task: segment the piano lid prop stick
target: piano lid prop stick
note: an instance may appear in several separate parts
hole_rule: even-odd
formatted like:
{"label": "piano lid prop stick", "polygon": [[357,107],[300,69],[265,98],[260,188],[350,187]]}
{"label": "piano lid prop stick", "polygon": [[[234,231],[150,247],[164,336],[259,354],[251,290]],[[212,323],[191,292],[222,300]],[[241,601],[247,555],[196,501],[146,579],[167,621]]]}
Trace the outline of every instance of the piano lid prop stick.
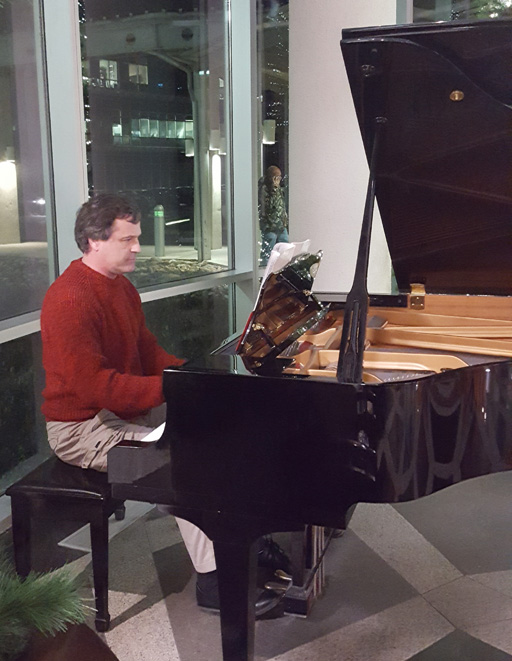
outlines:
{"label": "piano lid prop stick", "polygon": [[375,172],[379,138],[383,124],[387,121],[385,117],[375,117],[375,130],[370,163],[370,171],[356,266],[353,284],[346,301],[340,350],[337,371],[337,380],[346,383],[362,383],[363,365],[363,354],[365,345],[366,327],[366,321],[369,305],[367,287],[367,277],[371,234],[375,196]]}

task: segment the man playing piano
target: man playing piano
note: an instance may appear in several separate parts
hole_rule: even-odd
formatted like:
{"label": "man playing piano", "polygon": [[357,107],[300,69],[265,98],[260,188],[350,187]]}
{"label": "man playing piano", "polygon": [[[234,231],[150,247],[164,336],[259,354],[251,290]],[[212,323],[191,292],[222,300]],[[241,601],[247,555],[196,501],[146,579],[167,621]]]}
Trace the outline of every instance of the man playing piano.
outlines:
{"label": "man playing piano", "polygon": [[[75,225],[75,239],[84,256],[72,262],[50,287],[44,299],[41,315],[41,331],[46,382],[42,409],[46,419],[49,444],[57,456],[65,462],[87,469],[106,471],[108,451],[121,440],[140,440],[166,419],[162,385],[163,368],[184,364],[184,360],[166,352],[147,328],[138,292],[123,274],[134,271],[136,258],[140,250],[140,212],[128,199],[109,194],[101,194],[84,203],[78,212]],[[183,539],[198,576],[196,590],[198,605],[218,609],[218,592],[213,545],[201,530],[187,521],[177,519]],[[273,607],[277,596],[267,589],[258,594],[256,608],[260,614]]]}

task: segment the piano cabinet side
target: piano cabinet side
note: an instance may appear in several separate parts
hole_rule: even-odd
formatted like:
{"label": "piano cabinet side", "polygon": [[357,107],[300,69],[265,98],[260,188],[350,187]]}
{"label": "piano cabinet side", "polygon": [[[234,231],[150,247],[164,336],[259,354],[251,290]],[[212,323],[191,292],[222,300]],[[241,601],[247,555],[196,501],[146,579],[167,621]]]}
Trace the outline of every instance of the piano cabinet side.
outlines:
{"label": "piano cabinet side", "polygon": [[505,296],[476,296],[470,295],[466,296],[456,295],[431,295],[427,294],[425,297],[425,313],[445,315],[451,315],[463,317],[477,317],[489,319],[512,321],[512,298]]}
{"label": "piano cabinet side", "polygon": [[373,393],[373,412],[376,425],[370,436],[377,460],[376,492],[382,502],[402,502],[417,499],[467,479],[512,469],[512,360],[506,360],[485,365],[476,365],[435,375],[430,378],[367,386]]}

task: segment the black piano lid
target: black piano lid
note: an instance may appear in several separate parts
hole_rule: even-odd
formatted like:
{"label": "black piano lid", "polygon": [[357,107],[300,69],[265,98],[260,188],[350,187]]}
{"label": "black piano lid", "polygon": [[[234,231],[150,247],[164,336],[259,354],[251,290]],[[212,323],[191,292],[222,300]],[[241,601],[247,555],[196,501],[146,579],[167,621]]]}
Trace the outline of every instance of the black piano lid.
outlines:
{"label": "black piano lid", "polygon": [[351,29],[342,30],[341,46],[367,158],[371,152],[376,117],[386,117],[376,167],[376,196],[399,289],[408,292],[412,283],[423,283],[428,293],[510,295],[512,288],[512,20],[492,20]]}

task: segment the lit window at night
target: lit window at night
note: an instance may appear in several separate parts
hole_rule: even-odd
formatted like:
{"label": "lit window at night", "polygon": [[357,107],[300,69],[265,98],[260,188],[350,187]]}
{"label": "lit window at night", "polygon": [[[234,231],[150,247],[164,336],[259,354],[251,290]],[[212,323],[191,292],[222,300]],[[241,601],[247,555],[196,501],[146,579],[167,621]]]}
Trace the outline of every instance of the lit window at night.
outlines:
{"label": "lit window at night", "polygon": [[105,87],[113,87],[117,86],[118,80],[118,69],[117,62],[112,60],[100,59],[99,62],[99,76],[100,80],[104,82]]}
{"label": "lit window at night", "polygon": [[134,64],[129,64],[129,79],[131,83],[137,84],[141,84],[148,85],[148,67],[144,65]]}

